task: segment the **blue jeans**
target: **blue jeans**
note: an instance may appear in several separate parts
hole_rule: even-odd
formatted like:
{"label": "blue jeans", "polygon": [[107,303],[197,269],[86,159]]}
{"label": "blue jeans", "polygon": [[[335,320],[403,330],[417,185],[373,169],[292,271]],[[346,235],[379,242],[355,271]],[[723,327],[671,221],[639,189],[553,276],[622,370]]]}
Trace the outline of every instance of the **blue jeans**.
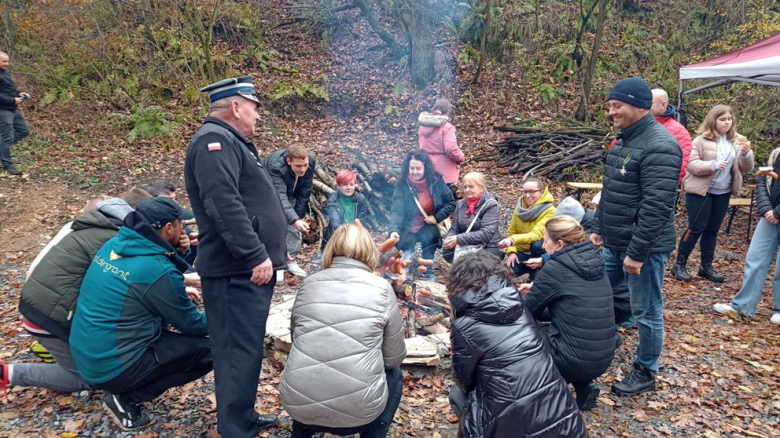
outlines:
{"label": "blue jeans", "polygon": [[532,258],[537,258],[542,257],[546,254],[543,248],[543,241],[539,240],[532,243],[530,247],[529,253],[517,252],[518,263],[515,264],[512,268],[515,275],[519,277],[527,273],[534,275],[536,274],[536,270],[527,267],[523,262],[524,262]]}
{"label": "blue jeans", "polygon": [[627,274],[623,268],[623,263],[626,256],[625,252],[612,252],[605,247],[602,252],[602,256],[608,277],[613,288],[620,284],[624,279],[629,289],[632,315],[636,319],[639,326],[639,345],[637,351],[637,362],[654,372],[659,372],[659,361],[664,339],[663,307],[662,288],[666,265],[670,259],[670,253],[651,253],[642,265],[640,274]]}
{"label": "blue jeans", "polygon": [[[755,230],[746,256],[744,278],[742,287],[732,300],[731,307],[739,312],[752,318],[754,317],[761,298],[767,274],[774,258],[775,253],[780,245],[780,227],[771,224],[762,217]],[[780,271],[776,265],[772,282],[774,303],[773,313],[780,313]]]}

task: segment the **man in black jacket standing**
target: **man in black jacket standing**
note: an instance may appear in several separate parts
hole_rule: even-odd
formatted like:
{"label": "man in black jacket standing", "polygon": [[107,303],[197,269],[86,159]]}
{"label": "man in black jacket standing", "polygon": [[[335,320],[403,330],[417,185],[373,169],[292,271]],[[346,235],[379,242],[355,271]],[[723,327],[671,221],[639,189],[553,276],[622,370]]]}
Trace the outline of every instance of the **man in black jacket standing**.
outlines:
{"label": "man in black jacket standing", "polygon": [[602,195],[590,239],[598,247],[604,246],[602,255],[613,289],[625,279],[629,289],[632,312],[639,325],[639,344],[633,368],[622,381],[614,384],[611,390],[620,395],[633,395],[655,389],[655,375],[658,371],[664,335],[662,290],[665,267],[675,246],[674,207],[682,158],[682,153],[677,141],[650,113],[653,97],[649,85],[641,78],[633,77],[618,81],[609,94],[609,115],[620,130],[615,146],[611,150],[606,161]]}
{"label": "man in black jacket standing", "polygon": [[295,260],[302,247],[302,233],[310,231],[308,224],[303,220],[308,210],[308,205],[312,190],[314,173],[316,162],[315,158],[309,154],[306,148],[300,145],[294,145],[286,149],[277,151],[267,156],[264,163],[275,185],[283,206],[288,225],[286,239],[288,253],[291,260],[288,264],[288,269],[291,274],[301,277],[307,277],[307,272],[300,268]]}
{"label": "man in black jacket standing", "polygon": [[286,220],[282,205],[269,174],[259,159],[256,147],[247,138],[255,135],[255,125],[259,119],[252,75],[222,81],[205,87],[201,91],[208,92],[211,104],[209,116],[190,142],[185,163],[185,184],[199,228],[199,253],[197,268],[201,278],[215,373],[219,433],[226,438],[254,437],[259,430],[272,426],[277,418],[272,415],[258,415],[254,410],[257,383],[261,371],[266,323],[275,284],[274,271],[286,268]]}
{"label": "man in black jacket standing", "polygon": [[3,170],[8,172],[13,175],[18,175],[22,172],[13,165],[11,158],[11,147],[16,143],[29,135],[29,129],[22,115],[17,111],[18,105],[27,100],[31,96],[27,93],[17,91],[15,84],[8,71],[8,67],[10,63],[9,55],[4,52],[0,52],[0,162]]}

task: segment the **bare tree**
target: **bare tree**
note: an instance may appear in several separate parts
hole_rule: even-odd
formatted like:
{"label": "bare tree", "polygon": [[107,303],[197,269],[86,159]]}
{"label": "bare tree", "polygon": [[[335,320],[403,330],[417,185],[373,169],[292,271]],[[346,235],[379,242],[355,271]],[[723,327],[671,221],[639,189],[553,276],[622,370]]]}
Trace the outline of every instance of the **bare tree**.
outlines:
{"label": "bare tree", "polygon": [[[595,0],[588,14],[583,16],[583,21],[580,33],[579,33],[575,50],[578,69],[578,74],[581,82],[582,92],[579,106],[575,113],[575,119],[581,121],[587,119],[589,115],[590,96],[593,78],[598,59],[609,4],[608,0]],[[598,7],[598,12],[595,37],[588,61],[586,71],[582,65],[583,52],[582,43],[583,35],[595,7]]]}
{"label": "bare tree", "polygon": [[480,46],[479,60],[478,63],[477,70],[471,82],[471,86],[477,83],[483,69],[485,54],[486,43],[490,31],[491,19],[492,12],[491,9],[491,0],[486,0],[485,3],[484,26]]}
{"label": "bare tree", "polygon": [[434,80],[435,74],[434,64],[433,27],[432,18],[430,14],[430,6],[427,0],[399,0],[397,4],[401,20],[405,28],[409,42],[410,52],[409,62],[412,84],[418,88],[424,88]]}

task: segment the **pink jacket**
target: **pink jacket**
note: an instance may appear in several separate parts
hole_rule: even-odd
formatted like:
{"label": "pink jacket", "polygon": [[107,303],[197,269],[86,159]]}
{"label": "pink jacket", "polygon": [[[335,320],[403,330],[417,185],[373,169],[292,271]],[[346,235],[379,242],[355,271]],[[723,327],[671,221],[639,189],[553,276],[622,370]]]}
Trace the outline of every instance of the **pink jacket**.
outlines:
{"label": "pink jacket", "polygon": [[420,126],[419,131],[419,147],[429,155],[436,171],[442,175],[445,183],[450,184],[457,183],[459,179],[459,164],[463,162],[465,158],[457,143],[455,127],[449,123],[446,116],[424,112],[419,115]]}

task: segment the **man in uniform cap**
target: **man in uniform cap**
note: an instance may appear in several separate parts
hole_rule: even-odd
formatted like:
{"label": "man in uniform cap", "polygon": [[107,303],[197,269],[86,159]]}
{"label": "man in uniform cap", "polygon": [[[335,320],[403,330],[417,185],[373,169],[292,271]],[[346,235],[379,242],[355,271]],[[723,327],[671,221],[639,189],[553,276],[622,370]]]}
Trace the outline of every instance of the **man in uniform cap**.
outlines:
{"label": "man in uniform cap", "polygon": [[287,222],[280,199],[268,173],[258,157],[257,149],[249,140],[255,133],[255,126],[259,118],[252,76],[243,76],[211,84],[200,91],[209,93],[210,111],[202,127],[191,140],[185,161],[185,184],[199,228],[199,255],[195,266],[202,279],[202,289],[214,362],[219,434],[231,438],[254,437],[260,429],[271,427],[277,419],[272,415],[259,415],[254,410],[257,385],[262,365],[265,329],[276,277],[274,271],[286,269],[286,242]]}

